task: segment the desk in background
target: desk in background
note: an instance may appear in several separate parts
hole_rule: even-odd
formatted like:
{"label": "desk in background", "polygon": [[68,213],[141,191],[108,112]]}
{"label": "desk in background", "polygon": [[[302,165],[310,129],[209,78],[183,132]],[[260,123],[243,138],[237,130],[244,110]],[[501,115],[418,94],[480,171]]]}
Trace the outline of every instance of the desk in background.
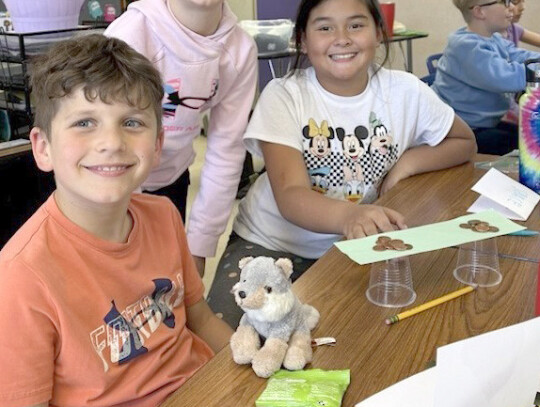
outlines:
{"label": "desk in background", "polygon": [[8,160],[17,156],[31,151],[31,143],[24,143],[4,142],[0,144],[0,160]]}
{"label": "desk in background", "polygon": [[[301,300],[314,306],[321,312],[321,320],[313,333],[313,337],[332,336],[338,341],[335,347],[320,347],[315,349],[313,363],[307,368],[338,369],[351,369],[351,383],[344,397],[343,406],[348,407],[401,380],[423,370],[434,362],[437,348],[443,345],[530,319],[534,316],[538,264],[533,259],[520,260],[520,247],[529,254],[538,248],[538,238],[521,238],[517,245],[506,237],[498,238],[500,253],[508,253],[499,259],[503,280],[499,286],[480,289],[474,293],[440,305],[390,327],[384,324],[384,319],[400,311],[394,308],[386,309],[370,304],[364,295],[368,285],[370,265],[359,266],[333,247],[294,283],[294,289]],[[377,202],[405,213],[410,226],[443,221],[462,214],[477,194],[468,189],[486,171],[476,169],[469,163],[451,169],[424,174],[402,181]],[[230,348],[226,347],[166,401],[161,407],[193,405],[209,407],[252,406],[268,382],[256,376],[250,366],[240,366],[233,363]],[[454,247],[410,256],[415,289],[417,293],[416,306],[463,286],[452,276],[457,259],[457,251]],[[537,225],[540,221],[540,212],[537,207],[526,225]]]}
{"label": "desk in background", "polygon": [[428,37],[427,33],[419,32],[409,35],[395,35],[389,39],[389,43],[396,43],[401,46],[401,42],[405,42],[406,48],[406,53],[404,56],[405,63],[405,67],[406,71],[412,73],[413,71],[413,51],[412,47],[413,45],[412,41],[417,39],[424,38]]}

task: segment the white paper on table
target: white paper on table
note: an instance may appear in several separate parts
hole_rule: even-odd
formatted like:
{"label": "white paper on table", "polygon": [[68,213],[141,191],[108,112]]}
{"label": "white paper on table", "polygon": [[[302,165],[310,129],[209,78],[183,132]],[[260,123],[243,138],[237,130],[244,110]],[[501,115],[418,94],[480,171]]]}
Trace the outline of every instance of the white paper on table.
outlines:
{"label": "white paper on table", "polygon": [[488,198],[482,195],[466,210],[472,213],[479,213],[489,209],[493,209],[503,216],[509,219],[516,220],[525,220],[507,208]]}
{"label": "white paper on table", "polygon": [[492,167],[471,189],[481,195],[467,211],[475,213],[488,209],[492,209],[496,210],[504,216],[510,219],[519,220],[523,221],[527,220],[534,208],[540,200],[540,195]]}
{"label": "white paper on table", "polygon": [[540,392],[540,316],[531,320],[444,346],[437,350],[437,365],[395,384],[359,403],[354,407],[386,407],[396,405],[405,407],[532,407],[537,392]]}
{"label": "white paper on table", "polygon": [[540,317],[531,320],[441,347],[437,351],[437,380],[435,388],[435,407],[531,407],[534,403],[536,393],[540,391]]}
{"label": "white paper on table", "polygon": [[389,406],[410,407],[433,407],[436,377],[436,368],[434,367],[423,371],[399,382],[355,405],[355,407],[385,407]]}

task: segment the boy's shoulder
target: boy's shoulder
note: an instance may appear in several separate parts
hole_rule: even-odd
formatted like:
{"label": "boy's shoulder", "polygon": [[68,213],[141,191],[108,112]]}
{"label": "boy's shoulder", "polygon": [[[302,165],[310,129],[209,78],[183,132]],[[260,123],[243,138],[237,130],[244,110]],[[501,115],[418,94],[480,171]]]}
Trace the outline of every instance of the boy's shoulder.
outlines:
{"label": "boy's shoulder", "polygon": [[466,27],[462,27],[449,35],[448,40],[448,46],[450,47],[463,44],[472,43],[476,43],[484,41],[484,37],[483,37],[476,33],[468,30]]}
{"label": "boy's shoulder", "polygon": [[138,193],[134,192],[131,197],[131,204],[141,206],[147,206],[153,208],[174,207],[174,205],[168,197],[164,196],[157,195],[145,193]]}
{"label": "boy's shoulder", "polygon": [[[10,262],[17,257],[24,258],[28,256],[33,258],[46,256],[50,246],[47,242],[52,239],[56,242],[62,235],[69,239],[70,221],[59,211],[52,194],[47,200],[17,231],[0,251],[0,263]],[[150,218],[152,222],[166,219],[166,222],[161,222],[162,226],[171,225],[171,221],[176,219],[181,223],[181,217],[173,203],[166,197],[134,193],[131,198],[130,209],[137,212],[137,216],[144,221]]]}
{"label": "boy's shoulder", "polygon": [[130,202],[130,210],[137,211],[138,215],[144,217],[150,217],[153,219],[167,217],[180,217],[180,214],[172,202],[168,197],[144,193],[133,193]]}
{"label": "boy's shoulder", "polygon": [[496,33],[489,37],[484,36],[472,31],[469,31],[465,26],[452,33],[449,37],[447,46],[445,51],[466,52],[474,52],[480,48],[485,48],[494,49],[498,48],[498,43],[502,38],[500,34]]}

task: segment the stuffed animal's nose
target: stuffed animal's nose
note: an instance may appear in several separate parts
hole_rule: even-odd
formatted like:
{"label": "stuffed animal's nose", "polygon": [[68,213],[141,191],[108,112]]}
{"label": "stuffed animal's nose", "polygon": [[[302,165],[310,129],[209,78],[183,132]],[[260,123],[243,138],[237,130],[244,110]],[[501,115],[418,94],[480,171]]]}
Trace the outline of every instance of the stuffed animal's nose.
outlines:
{"label": "stuffed animal's nose", "polygon": [[241,299],[247,298],[246,297],[246,293],[243,291],[239,291],[238,294]]}

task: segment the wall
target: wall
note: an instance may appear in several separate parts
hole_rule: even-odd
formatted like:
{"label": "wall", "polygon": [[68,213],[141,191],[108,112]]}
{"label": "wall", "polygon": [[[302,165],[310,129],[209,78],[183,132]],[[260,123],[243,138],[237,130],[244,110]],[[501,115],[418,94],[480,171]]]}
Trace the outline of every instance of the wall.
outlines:
{"label": "wall", "polygon": [[254,0],[228,0],[229,5],[233,11],[237,16],[239,20],[249,20],[254,19],[255,13],[255,7]]}
{"label": "wall", "polygon": [[257,17],[261,19],[280,19],[287,18],[293,20],[295,19],[298,6],[300,2],[299,0],[257,0]]}

